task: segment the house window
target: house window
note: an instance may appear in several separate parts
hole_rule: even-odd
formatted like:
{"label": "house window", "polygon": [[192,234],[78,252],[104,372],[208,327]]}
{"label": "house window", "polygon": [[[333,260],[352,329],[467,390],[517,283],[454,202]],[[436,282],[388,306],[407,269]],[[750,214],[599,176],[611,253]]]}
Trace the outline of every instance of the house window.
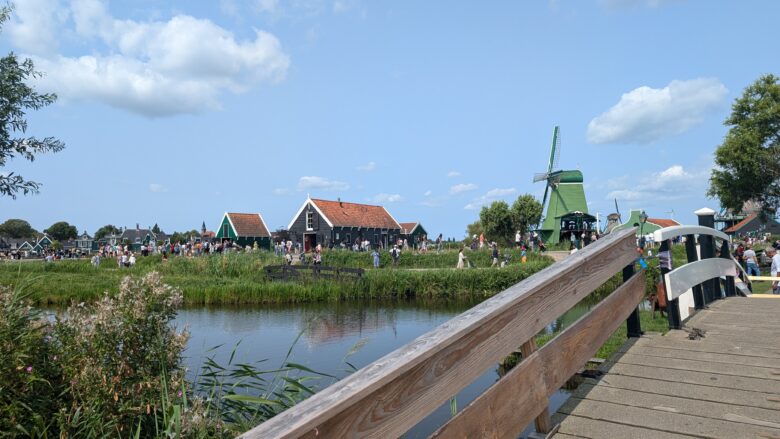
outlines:
{"label": "house window", "polygon": [[229,237],[228,226],[227,224],[223,224],[222,236],[223,238],[227,238]]}
{"label": "house window", "polygon": [[352,244],[351,238],[351,234],[349,233],[347,233],[346,236],[346,241],[348,244]]}
{"label": "house window", "polygon": [[339,232],[336,232],[335,235],[335,239],[338,243],[339,239]]}
{"label": "house window", "polygon": [[311,230],[313,230],[313,218],[314,214],[311,210],[306,213],[306,229],[310,231]]}

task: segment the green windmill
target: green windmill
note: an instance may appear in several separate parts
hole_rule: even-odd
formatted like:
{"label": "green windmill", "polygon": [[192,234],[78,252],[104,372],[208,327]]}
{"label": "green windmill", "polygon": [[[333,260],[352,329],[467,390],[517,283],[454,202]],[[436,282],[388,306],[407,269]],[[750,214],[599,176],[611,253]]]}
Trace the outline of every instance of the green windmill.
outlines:
{"label": "green windmill", "polygon": [[546,185],[542,205],[546,206],[545,215],[537,230],[546,244],[556,244],[573,236],[578,240],[582,233],[586,233],[589,237],[590,233],[596,229],[596,218],[588,214],[587,202],[585,196],[582,173],[578,170],[557,170],[560,153],[560,132],[559,127],[555,125],[547,172],[535,174],[533,182],[545,181]]}

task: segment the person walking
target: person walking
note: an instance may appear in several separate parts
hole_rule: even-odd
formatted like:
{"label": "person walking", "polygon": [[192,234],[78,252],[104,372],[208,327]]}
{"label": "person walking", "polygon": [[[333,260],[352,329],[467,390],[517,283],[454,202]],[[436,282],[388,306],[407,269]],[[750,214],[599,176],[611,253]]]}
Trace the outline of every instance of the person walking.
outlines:
{"label": "person walking", "polygon": [[458,257],[458,261],[456,267],[457,269],[461,269],[465,268],[465,265],[467,258],[464,253],[464,249],[462,246],[459,251]]}
{"label": "person walking", "polygon": [[379,268],[380,264],[380,255],[377,249],[374,249],[371,255],[372,255],[373,261],[373,267],[375,268]]}
{"label": "person walking", "polygon": [[495,267],[499,265],[499,252],[498,248],[497,243],[493,242],[492,245],[492,262],[491,267]]}
{"label": "person walking", "polygon": [[760,276],[760,271],[757,256],[755,252],[752,247],[752,245],[748,244],[742,256],[745,262],[746,266],[746,271],[749,276]]}
{"label": "person walking", "polygon": [[392,250],[391,249],[391,254],[393,262],[393,266],[398,266],[399,261],[400,257],[400,250],[396,244]]}

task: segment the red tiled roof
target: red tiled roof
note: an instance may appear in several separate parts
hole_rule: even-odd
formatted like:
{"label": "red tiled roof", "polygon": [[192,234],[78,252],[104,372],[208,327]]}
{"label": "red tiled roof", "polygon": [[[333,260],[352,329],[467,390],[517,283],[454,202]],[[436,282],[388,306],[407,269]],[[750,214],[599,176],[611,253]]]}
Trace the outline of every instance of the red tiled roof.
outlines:
{"label": "red tiled roof", "polygon": [[647,222],[658,225],[659,226],[663,228],[668,227],[676,226],[680,225],[680,223],[672,219],[651,218],[647,218]]}
{"label": "red tiled roof", "polygon": [[243,237],[271,237],[269,232],[263,223],[259,214],[237,213],[227,213],[228,216],[238,236]]}
{"label": "red tiled roof", "polygon": [[391,216],[384,207],[372,205],[316,199],[311,200],[333,226],[342,227],[356,227],[375,228],[400,229],[400,226]]}
{"label": "red tiled roof", "polygon": [[756,213],[752,213],[742,220],[734,225],[723,231],[726,233],[735,233],[737,232],[755,218],[756,218],[757,214]]}
{"label": "red tiled roof", "polygon": [[417,222],[407,222],[398,224],[401,226],[401,232],[404,234],[410,234],[418,224]]}

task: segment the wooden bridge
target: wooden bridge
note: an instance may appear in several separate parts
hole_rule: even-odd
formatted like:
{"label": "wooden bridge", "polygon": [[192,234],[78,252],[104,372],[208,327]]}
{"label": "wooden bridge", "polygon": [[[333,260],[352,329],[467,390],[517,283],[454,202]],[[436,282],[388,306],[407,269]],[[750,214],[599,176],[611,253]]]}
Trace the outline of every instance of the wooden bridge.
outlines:
{"label": "wooden bridge", "polygon": [[[520,346],[524,360],[436,431],[432,437],[482,438],[517,438],[531,422],[535,423],[537,437],[640,438],[677,437],[749,437],[780,438],[780,318],[780,300],[736,297],[739,291],[747,291],[729,254],[726,237],[718,258],[714,239],[723,239],[716,230],[699,227],[663,229],[660,263],[668,297],[670,334],[642,336],[637,306],[645,299],[646,278],[643,269],[635,273],[636,255],[635,229],[614,233],[499,294],[318,393],[307,400],[242,435],[247,438],[392,438],[399,437]],[[601,368],[606,375],[586,382],[554,416],[548,412],[548,398],[576,373],[625,320],[630,341]],[[624,282],[580,319],[537,350],[533,338],[564,313],[620,272]],[[672,271],[670,239],[682,235],[687,236],[688,263]]]}

